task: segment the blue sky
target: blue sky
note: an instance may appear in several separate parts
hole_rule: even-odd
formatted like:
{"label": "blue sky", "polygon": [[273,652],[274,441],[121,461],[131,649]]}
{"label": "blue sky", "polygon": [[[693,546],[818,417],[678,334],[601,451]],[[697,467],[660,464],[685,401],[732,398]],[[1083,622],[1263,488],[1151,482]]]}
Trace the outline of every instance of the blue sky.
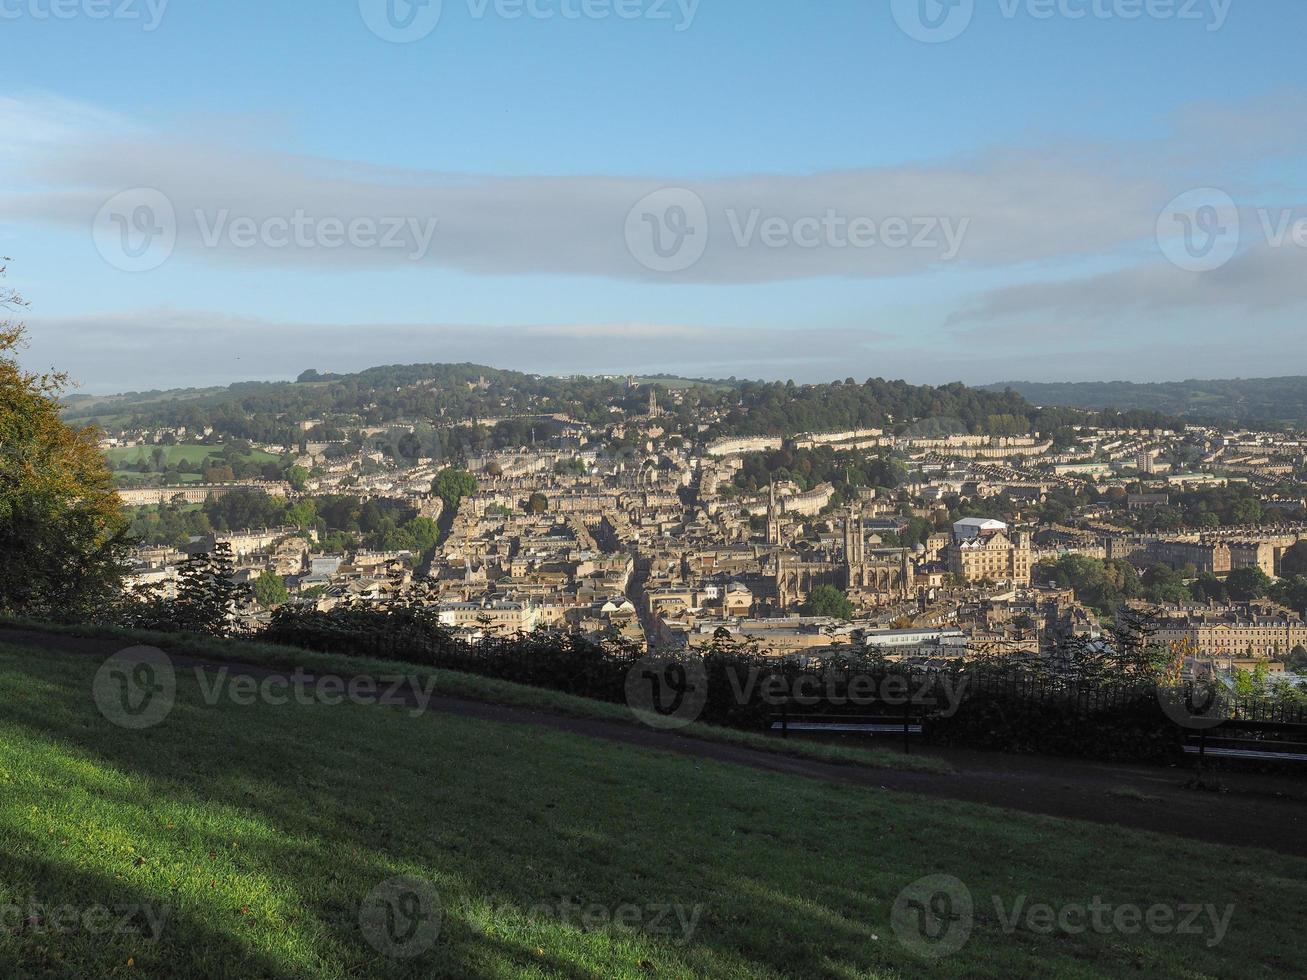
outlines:
{"label": "blue sky", "polygon": [[[413,11],[422,36],[383,40],[387,0],[263,3],[246,0],[0,0],[6,54],[0,100],[8,147],[0,150],[0,245],[11,258],[8,280],[31,300],[29,364],[66,368],[90,391],[218,383],[388,362],[470,360],[549,373],[648,371],[789,378],[896,376],[919,382],[1255,376],[1307,372],[1301,337],[1307,219],[1298,41],[1307,35],[1307,6],[1295,0],[951,0],[828,0],[820,4],[758,0],[450,0]],[[304,235],[282,242],[297,214]]]}

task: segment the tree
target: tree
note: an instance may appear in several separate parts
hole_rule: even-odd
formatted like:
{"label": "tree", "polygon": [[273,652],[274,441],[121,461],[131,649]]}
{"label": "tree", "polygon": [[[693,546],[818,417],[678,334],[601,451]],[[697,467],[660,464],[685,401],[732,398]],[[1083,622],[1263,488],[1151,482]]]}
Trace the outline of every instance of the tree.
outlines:
{"label": "tree", "polygon": [[139,586],[117,606],[118,625],[164,632],[184,632],[215,636],[228,636],[238,613],[255,597],[249,585],[238,585],[232,581],[234,561],[229,544],[221,542],[216,545],[212,554],[200,553],[190,556],[179,568],[175,599],[168,599],[158,584]]}
{"label": "tree", "polygon": [[270,571],[264,571],[254,583],[253,589],[255,597],[262,607],[269,608],[280,605],[288,601],[290,597],[288,589],[282,577]]}
{"label": "tree", "polygon": [[1307,541],[1298,541],[1282,555],[1280,575],[1285,578],[1291,578],[1299,576],[1307,576]]}
{"label": "tree", "polygon": [[845,594],[833,586],[822,584],[814,588],[800,607],[802,615],[830,617],[848,620],[852,618],[854,607]]}
{"label": "tree", "polygon": [[302,529],[307,528],[314,524],[317,518],[317,512],[316,505],[313,499],[302,499],[286,509],[285,519],[288,523]]}
{"label": "tree", "polygon": [[[75,430],[62,422],[58,398],[69,384],[62,373],[33,374],[20,369],[14,353],[23,346],[24,326],[0,321],[0,611],[85,616],[119,591],[129,539],[128,523],[112,485],[112,476],[97,445],[98,432],[90,428]],[[16,292],[0,288],[0,309],[11,310],[27,305]]]}
{"label": "tree", "polygon": [[233,583],[234,560],[229,543],[219,541],[212,554],[199,553],[188,558],[181,566],[178,573],[177,598],[173,604],[177,625],[182,631],[219,636],[228,635],[234,616],[253,598],[249,586]]}
{"label": "tree", "polygon": [[295,464],[287,469],[285,475],[286,480],[293,490],[298,491],[303,490],[310,476],[309,470]]}
{"label": "tree", "polygon": [[1220,603],[1225,603],[1230,599],[1226,585],[1211,572],[1206,572],[1190,585],[1190,589],[1193,599],[1197,602],[1203,602],[1214,601]]}
{"label": "tree", "polygon": [[1307,673],[1307,648],[1300,644],[1295,646],[1289,656],[1286,666],[1296,673],[1302,674]]}
{"label": "tree", "polygon": [[436,475],[431,488],[442,500],[449,511],[456,511],[462,499],[476,492],[478,484],[474,476],[467,471],[453,468],[446,468]]}
{"label": "tree", "polygon": [[1042,580],[1054,586],[1073,589],[1078,600],[1104,614],[1111,615],[1122,605],[1125,599],[1138,596],[1142,588],[1138,575],[1128,562],[1109,559],[1103,560],[1075,554],[1064,556],[1055,562],[1041,562],[1036,568]]}
{"label": "tree", "polygon": [[1272,586],[1272,581],[1260,568],[1252,567],[1238,569],[1230,573],[1226,580],[1226,587],[1232,600],[1237,601],[1249,601],[1267,596]]}
{"label": "tree", "polygon": [[1168,566],[1159,564],[1147,570],[1143,577],[1145,596],[1150,602],[1182,604],[1192,600],[1192,592],[1185,584],[1181,573],[1175,571]]}
{"label": "tree", "polygon": [[1300,613],[1307,613],[1307,576],[1300,576],[1289,579],[1282,580],[1273,585],[1270,591],[1271,597],[1277,602]]}
{"label": "tree", "polygon": [[546,512],[548,508],[548,499],[543,493],[535,492],[530,495],[527,506],[528,513],[535,515],[540,515]]}
{"label": "tree", "polygon": [[404,459],[415,461],[421,457],[422,446],[420,441],[414,433],[406,432],[399,439],[396,447],[398,456]]}
{"label": "tree", "polygon": [[435,521],[424,517],[417,517],[403,524],[396,533],[397,542],[400,550],[407,549],[419,554],[423,554],[435,548],[439,540],[439,527]]}
{"label": "tree", "polygon": [[1153,642],[1156,632],[1149,615],[1123,608],[1118,613],[1114,624],[1106,627],[1102,638],[1080,633],[1062,638],[1049,663],[1050,669],[1056,674],[1084,679],[1118,678],[1124,675],[1157,677],[1173,656]]}
{"label": "tree", "polygon": [[211,484],[229,483],[234,482],[236,478],[233,468],[229,465],[208,466],[203,470],[202,475],[204,482]]}

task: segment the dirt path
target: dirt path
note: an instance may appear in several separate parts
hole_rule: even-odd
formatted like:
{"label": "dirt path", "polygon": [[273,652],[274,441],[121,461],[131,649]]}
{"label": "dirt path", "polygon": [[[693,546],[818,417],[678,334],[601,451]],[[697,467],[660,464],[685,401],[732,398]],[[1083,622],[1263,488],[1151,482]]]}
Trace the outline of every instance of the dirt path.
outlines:
{"label": "dirt path", "polygon": [[[1110,824],[1218,843],[1257,847],[1307,857],[1307,777],[1222,773],[1225,792],[1187,790],[1188,769],[1090,762],[1082,760],[949,750],[922,750],[950,762],[958,772],[940,775],[830,764],[660,732],[645,727],[569,717],[539,711],[436,696],[427,710],[473,719],[539,727],[627,745],[844,784],[1010,808],[1031,813]],[[78,637],[0,628],[0,642],[40,649],[107,657],[122,647],[119,641]],[[230,676],[266,677],[279,672],[242,664],[171,653],[176,665],[214,670],[226,667]]]}

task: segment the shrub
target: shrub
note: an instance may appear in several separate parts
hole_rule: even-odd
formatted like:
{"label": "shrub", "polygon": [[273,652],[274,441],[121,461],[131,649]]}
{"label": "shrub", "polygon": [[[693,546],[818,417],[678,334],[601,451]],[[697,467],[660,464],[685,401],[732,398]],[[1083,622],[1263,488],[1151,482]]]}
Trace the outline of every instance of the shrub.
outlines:
{"label": "shrub", "polygon": [[210,636],[229,636],[232,632],[236,615],[254,600],[251,588],[232,582],[233,560],[229,545],[220,542],[211,553],[199,553],[188,558],[180,567],[176,599],[167,599],[158,585],[139,587],[110,610],[106,618],[114,625],[165,632],[191,633]]}

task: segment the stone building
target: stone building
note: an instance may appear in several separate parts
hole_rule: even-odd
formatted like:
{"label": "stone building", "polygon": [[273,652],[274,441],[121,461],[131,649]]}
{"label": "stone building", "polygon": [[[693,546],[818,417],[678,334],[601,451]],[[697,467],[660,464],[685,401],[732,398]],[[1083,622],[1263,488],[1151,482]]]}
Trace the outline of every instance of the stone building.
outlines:
{"label": "stone building", "polygon": [[1012,533],[1005,523],[996,520],[968,518],[954,524],[953,539],[947,550],[949,572],[968,582],[993,581],[1008,581],[1018,585],[1030,585],[1033,560],[1032,536],[1024,532]]}
{"label": "stone building", "polygon": [[867,554],[865,529],[861,515],[852,506],[844,521],[843,547],[840,556],[801,557],[783,550],[775,554],[776,600],[781,610],[788,610],[802,603],[818,585],[829,585],[842,590],[859,606],[876,606],[912,597],[915,587],[915,574],[910,551],[903,549]]}

